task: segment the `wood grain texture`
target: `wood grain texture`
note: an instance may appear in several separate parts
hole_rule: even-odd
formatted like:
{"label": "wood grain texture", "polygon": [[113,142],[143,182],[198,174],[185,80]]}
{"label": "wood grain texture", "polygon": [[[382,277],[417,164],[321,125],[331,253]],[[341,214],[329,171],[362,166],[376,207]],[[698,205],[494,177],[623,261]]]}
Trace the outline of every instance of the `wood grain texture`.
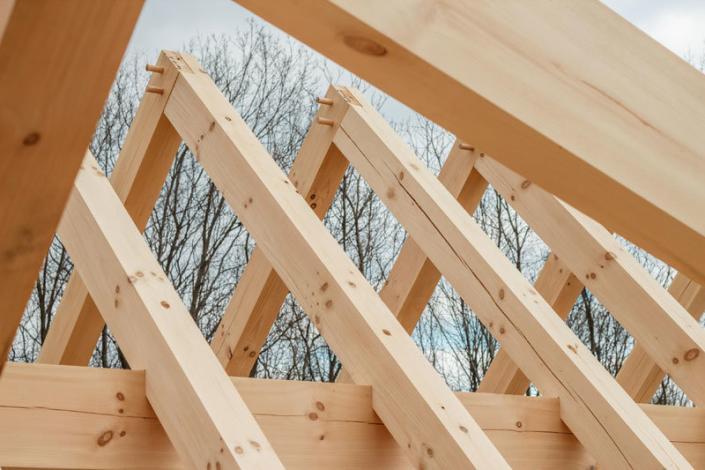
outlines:
{"label": "wood grain texture", "polygon": [[[649,403],[663,380],[665,372],[651,357],[641,343],[637,342],[624,363],[617,375],[617,379],[620,384],[638,403]],[[705,309],[705,288],[690,280],[681,273],[678,273],[667,290],[688,312],[698,322]]]}
{"label": "wood grain texture", "polygon": [[[111,177],[111,184],[138,228],[144,229],[158,197],[181,140],[169,121],[163,115],[163,110],[177,76],[176,71],[170,70],[163,74],[153,74],[147,86],[155,86],[164,90],[163,94],[145,93],[124,142]],[[40,353],[38,362],[53,364],[86,365],[90,359],[105,323],[78,274],[74,272],[71,276]],[[158,66],[164,67],[168,61],[168,54],[162,53],[157,62]]]}
{"label": "wood grain texture", "polygon": [[415,466],[422,465],[426,468],[508,467],[504,458],[454,396],[372,288],[301,196],[210,79],[190,57],[183,55],[183,61],[190,69],[183,68],[166,108],[166,114],[189,146],[299,303],[356,381],[372,385],[374,392],[374,409]]}
{"label": "wood grain texture", "polygon": [[698,323],[633,257],[607,229],[490,157],[478,159],[476,168],[563,261],[582,282],[645,349],[651,358],[678,383],[696,404],[705,405],[705,331]]}
{"label": "wood grain texture", "polygon": [[[230,376],[247,376],[253,368],[259,353],[289,291],[261,250],[256,247],[237,285],[211,343],[213,349]],[[348,163],[332,143],[337,124],[332,127],[315,124],[322,111],[335,122],[339,122],[345,107],[334,100],[332,105],[325,105],[313,119],[313,123],[292,166],[289,178],[317,216],[322,219],[327,212],[337,191]],[[328,96],[332,99],[335,93],[329,92]]]}
{"label": "wood grain texture", "polygon": [[382,117],[356,91],[347,89],[346,94],[352,94],[358,102],[349,107],[334,141],[390,210],[502,345],[521,369],[546,395],[560,397],[563,419],[583,445],[592,453],[602,466],[634,466],[644,468],[689,466],[683,458],[587,349],[579,346],[580,341],[481,229],[472,218],[393,131]]}
{"label": "wood grain texture", "polygon": [[[46,468],[139,469],[169,469],[184,468],[157,419],[145,395],[145,372],[12,363],[0,382],[0,465]],[[234,378],[235,385],[287,468],[298,469],[337,468],[351,470],[366,470],[372,468],[407,469],[413,468],[373,410],[371,386]],[[474,393],[455,394],[507,458],[512,468],[561,470],[568,468],[588,468],[595,462],[560,420],[560,405],[557,399]],[[696,468],[705,465],[705,411],[699,408],[641,405],[643,409]]]}
{"label": "wood grain texture", "polygon": [[[396,317],[402,326],[409,334],[413,332],[441,277],[440,273],[410,235],[405,241],[380,293],[380,297]],[[474,163],[479,156],[479,152],[461,148],[461,142],[455,141],[448,157],[441,170],[438,179],[469,213],[473,213],[479,204],[487,188],[487,182],[473,169]],[[342,369],[336,381],[349,384],[353,380],[347,370]]]}
{"label": "wood grain texture", "polygon": [[354,0],[306,0],[277,2],[235,0],[242,5],[445,128],[633,242],[672,265],[697,282],[705,284],[705,218],[701,217],[705,196],[705,140],[701,138],[701,123],[705,121],[705,76],[605,6],[597,1],[508,0],[500,2],[468,2],[461,0],[393,0],[382,2],[362,2]]}
{"label": "wood grain texture", "polygon": [[241,468],[275,469],[284,468],[254,418],[224,372],[178,294],[167,278],[106,177],[100,172],[91,154],[87,153],[59,226],[59,235],[76,266],[78,272],[132,368],[146,370],[146,395],[182,460],[191,467],[232,469]]}
{"label": "wood grain texture", "polygon": [[[566,320],[572,309],[577,298],[584,286],[571,272],[564,262],[555,254],[549,253],[548,257],[534,284],[535,289],[548,303],[562,320]],[[512,359],[505,349],[501,348],[492,361],[478,388],[478,392],[516,394],[520,395],[526,393],[530,381]]]}
{"label": "wood grain texture", "polygon": [[0,293],[0,372],[8,355],[18,324],[55,231],[75,177],[142,6],[142,0],[120,2],[81,0],[63,2],[36,0],[3,3],[0,15],[0,130],[0,221],[0,276],[3,280]]}

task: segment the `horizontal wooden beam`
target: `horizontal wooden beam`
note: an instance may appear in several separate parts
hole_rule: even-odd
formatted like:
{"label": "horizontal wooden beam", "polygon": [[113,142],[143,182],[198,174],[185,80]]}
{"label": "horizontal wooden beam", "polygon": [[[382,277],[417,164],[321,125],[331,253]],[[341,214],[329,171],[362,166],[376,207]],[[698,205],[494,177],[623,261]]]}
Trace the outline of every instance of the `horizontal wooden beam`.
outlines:
{"label": "horizontal wooden beam", "polygon": [[472,218],[394,132],[387,123],[357,91],[346,89],[340,94],[353,97],[334,142],[441,272],[455,288],[521,369],[546,395],[560,397],[563,420],[601,464],[646,467],[688,465],[680,455],[566,325],[481,229]]}
{"label": "horizontal wooden beam", "polygon": [[142,0],[120,2],[81,0],[66,2],[38,1],[4,1],[0,7],[0,218],[0,318],[0,372],[6,359],[42,261],[46,255],[83,156],[89,143],[112,82],[142,7]]}
{"label": "horizontal wooden beam", "polygon": [[[169,469],[184,468],[145,396],[145,372],[132,371],[10,363],[0,382],[0,466],[6,467],[121,469]],[[340,468],[365,470],[372,468],[409,469],[411,465],[372,409],[372,390],[370,386],[233,378],[233,382],[286,466],[293,469]],[[591,458],[562,422],[557,399],[459,392],[459,399],[506,457],[513,468],[541,469],[588,468],[592,462]],[[641,406],[696,469],[705,466],[705,409],[650,405]]]}
{"label": "horizontal wooden beam", "polygon": [[351,0],[314,0],[271,2],[256,0],[235,0],[247,8],[480,149],[673,266],[701,284],[705,284],[705,218],[701,215],[705,199],[705,139],[701,139],[705,112],[705,77],[598,1],[556,2],[552,0],[485,2],[423,0],[371,2]]}
{"label": "horizontal wooden beam", "polygon": [[[111,184],[138,228],[144,229],[152,212],[181,139],[163,114],[163,110],[177,76],[174,71],[153,74],[148,85],[158,87],[165,91],[161,94],[145,93],[124,142],[111,177]],[[105,324],[79,275],[74,271],[69,281],[40,353],[39,362],[53,364],[86,365],[90,359],[101,331]],[[156,64],[163,68],[169,59],[166,54],[162,54]]]}
{"label": "horizontal wooden beam", "polygon": [[184,462],[193,467],[233,469],[240,468],[284,468],[240,396],[232,385],[176,291],[169,281],[107,179],[89,152],[77,177],[57,232],[75,264],[78,272],[131,366],[146,371],[146,395]]}
{"label": "horizontal wooden beam", "polygon": [[[279,275],[356,381],[372,385],[374,392],[374,408],[414,465],[428,468],[509,467],[500,453],[454,396],[356,267],[222,94],[193,58],[183,55],[183,66],[165,111],[168,117],[267,257]],[[346,105],[339,101],[333,107]]]}

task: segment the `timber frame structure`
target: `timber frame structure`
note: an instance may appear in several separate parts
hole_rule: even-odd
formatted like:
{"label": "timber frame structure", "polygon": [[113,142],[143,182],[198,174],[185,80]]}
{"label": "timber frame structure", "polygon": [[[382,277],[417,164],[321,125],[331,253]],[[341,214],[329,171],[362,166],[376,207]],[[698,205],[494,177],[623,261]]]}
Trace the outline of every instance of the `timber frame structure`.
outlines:
{"label": "timber frame structure", "polygon": [[[280,169],[192,56],[174,52],[161,53],[110,180],[85,149],[142,5],[140,1],[14,0],[0,5],[0,130],[2,149],[0,172],[0,349],[7,356],[38,268],[56,232],[76,265],[37,364],[2,363],[0,381],[0,464],[1,468],[133,469],[140,468],[448,468],[705,468],[705,332],[698,322],[705,305],[705,169],[705,78],[598,2],[430,0],[312,0],[292,1],[238,0],[242,5],[351,70],[458,136],[438,178],[432,174],[356,89],[330,86],[288,177]],[[210,345],[206,342],[141,235],[180,142],[186,143],[258,244]],[[452,393],[408,336],[443,274],[502,345],[477,393]],[[383,289],[377,294],[321,223],[348,165],[355,168],[404,227],[409,235]],[[246,379],[286,295],[292,292],[345,367],[337,384]],[[553,250],[534,286],[529,283],[477,226],[471,216],[489,183],[497,190]],[[588,287],[635,339],[636,345],[616,378],[607,372],[564,322],[581,288]],[[85,368],[104,323],[112,330],[133,370]],[[666,292],[612,235],[621,234],[673,266],[679,273]],[[665,373],[674,379],[696,407],[647,405]],[[543,396],[522,396],[531,382]]]}

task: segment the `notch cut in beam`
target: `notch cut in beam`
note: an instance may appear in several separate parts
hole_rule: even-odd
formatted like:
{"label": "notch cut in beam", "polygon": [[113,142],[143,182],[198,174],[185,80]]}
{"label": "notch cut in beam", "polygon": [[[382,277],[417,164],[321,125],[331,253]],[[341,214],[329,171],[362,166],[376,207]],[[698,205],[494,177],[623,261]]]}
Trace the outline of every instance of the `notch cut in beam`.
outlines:
{"label": "notch cut in beam", "polygon": [[[501,160],[501,162],[673,266],[700,284],[705,284],[705,221],[701,209],[705,201],[705,140],[701,138],[700,124],[705,121],[705,77],[599,2],[553,2],[549,0],[494,2],[416,0],[411,6],[407,0],[393,0],[373,3],[345,0],[265,2],[257,0],[235,0],[242,5],[473,145]],[[661,99],[666,89],[670,99]]]}
{"label": "notch cut in beam", "polygon": [[349,89],[345,92],[356,97],[342,121],[334,142],[439,269],[499,341],[522,370],[546,395],[560,397],[564,421],[601,464],[647,467],[689,465],[587,349],[579,346],[579,340],[477,225],[471,217],[417,158],[359,93]]}
{"label": "notch cut in beam", "polygon": [[[53,237],[77,172],[143,4],[141,0],[126,2],[79,2],[25,1],[3,2],[0,23],[0,170],[0,277],[0,366],[1,372],[41,265]],[[70,122],[71,132],[65,129]]]}
{"label": "notch cut in beam", "polygon": [[[129,469],[134,468],[172,469],[184,468],[145,396],[145,372],[138,371],[21,364],[11,363],[0,381],[0,465],[43,468]],[[372,409],[372,390],[370,386],[233,378],[233,382],[286,466],[293,469],[338,468],[361,470],[372,468],[409,469],[409,461]],[[456,393],[459,399],[505,455],[513,468],[588,468],[594,461],[561,421],[558,399],[474,393]],[[696,468],[705,467],[705,411],[699,408],[641,405],[643,409]]]}
{"label": "notch cut in beam", "polygon": [[143,369],[147,372],[146,395],[184,462],[193,467],[207,467],[227,469],[246,468],[284,468],[242,399],[228,379],[177,293],[162,270],[107,179],[98,169],[96,162],[88,152],[77,178],[59,228],[59,234],[81,277],[130,364],[134,369]]}
{"label": "notch cut in beam", "polygon": [[508,467],[505,460],[428,362],[341,248],[213,83],[192,58],[183,54],[183,66],[166,108],[166,114],[194,153],[285,283],[329,344],[357,381],[370,384],[375,392],[374,407],[391,433],[402,446],[414,465],[429,468]]}

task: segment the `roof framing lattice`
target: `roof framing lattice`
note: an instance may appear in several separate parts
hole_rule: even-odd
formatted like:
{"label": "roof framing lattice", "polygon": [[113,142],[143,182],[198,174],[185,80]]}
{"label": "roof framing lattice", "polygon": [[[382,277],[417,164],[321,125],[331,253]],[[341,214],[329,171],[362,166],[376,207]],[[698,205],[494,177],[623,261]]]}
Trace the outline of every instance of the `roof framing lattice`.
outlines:
{"label": "roof framing lattice", "polygon": [[[112,175],[108,180],[85,147],[141,7],[141,1],[13,1],[0,4],[0,142],[5,148],[0,169],[0,350],[8,352],[35,275],[54,233],[58,233],[76,265],[37,365],[0,364],[0,464],[4,468],[399,468],[588,468],[688,468],[705,466],[705,332],[697,321],[705,306],[705,242],[705,142],[699,137],[705,118],[705,78],[598,2],[476,2],[423,0],[239,2],[459,136],[438,178],[432,174],[357,90],[331,85],[287,178],[194,58],[174,51],[161,53]],[[141,235],[180,142],[184,141],[258,244],[209,347]],[[451,392],[409,337],[442,274],[502,345],[477,394]],[[404,227],[409,236],[379,296],[321,223],[348,166],[354,167]],[[248,375],[284,299],[291,291],[346,368],[335,385],[233,378]],[[534,286],[530,284],[474,222],[471,215],[489,184],[498,191],[553,250]],[[616,379],[607,372],[564,322],[572,304],[584,286],[596,295],[638,342]],[[94,370],[85,367],[103,325],[109,325],[133,371]],[[666,292],[612,235],[621,234],[669,263],[680,272]],[[697,407],[681,408],[645,405],[666,373],[675,380]],[[531,382],[543,393],[541,398],[522,396]]]}

